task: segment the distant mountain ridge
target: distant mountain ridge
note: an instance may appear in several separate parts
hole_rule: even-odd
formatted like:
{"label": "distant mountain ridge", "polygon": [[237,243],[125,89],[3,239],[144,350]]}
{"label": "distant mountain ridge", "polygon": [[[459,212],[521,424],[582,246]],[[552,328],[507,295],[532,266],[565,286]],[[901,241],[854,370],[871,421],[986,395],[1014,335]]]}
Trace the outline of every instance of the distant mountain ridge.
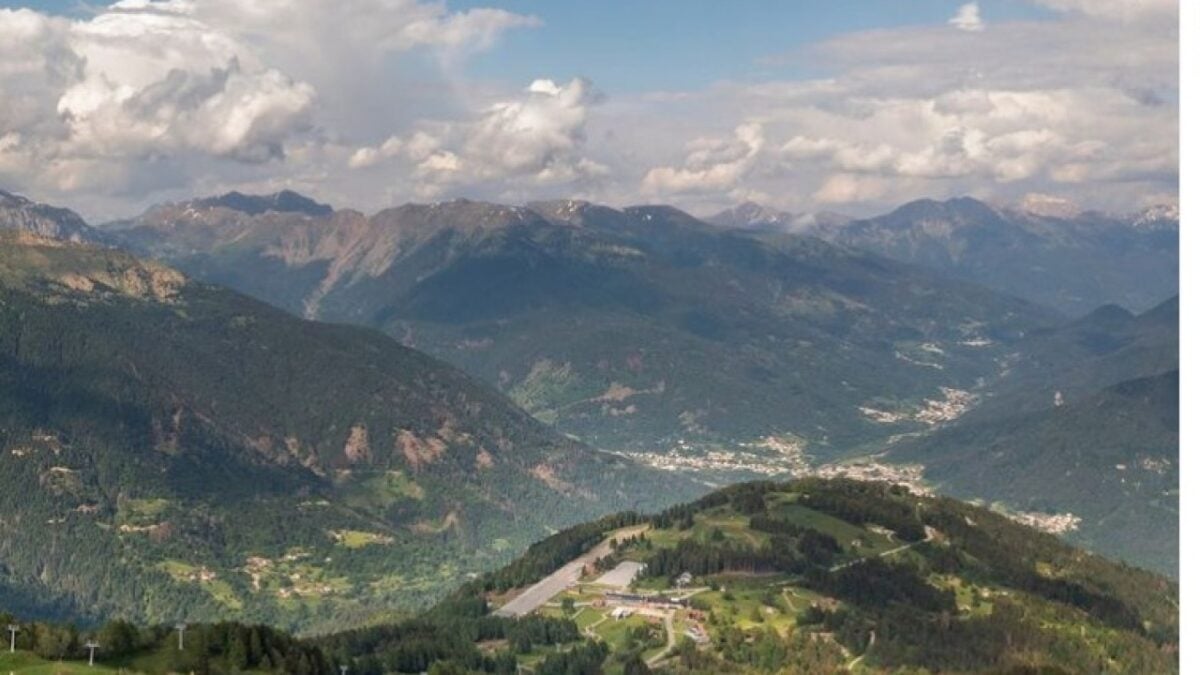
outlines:
{"label": "distant mountain ridge", "polygon": [[248,195],[235,191],[220,196],[194,200],[188,204],[196,208],[226,208],[253,216],[269,212],[288,213],[297,213],[316,217],[329,216],[335,211],[330,205],[323,204],[290,190],[286,190],[268,195]]}
{"label": "distant mountain ridge", "polygon": [[[1178,291],[1178,207],[1158,206],[1127,215],[1115,215],[1083,210],[1046,198],[1023,208],[994,206],[968,196],[941,201],[923,199],[904,204],[887,215],[803,228],[803,232],[834,242],[924,267],[1039,303],[1078,316],[1102,304],[1115,303],[1139,311],[1149,308]],[[733,227],[759,228],[772,233],[787,232],[787,228],[765,228],[751,221],[736,219],[736,208],[715,221]],[[787,213],[773,212],[772,221],[789,222]],[[752,208],[745,210],[747,218],[758,212]]]}
{"label": "distant mountain ridge", "polygon": [[187,203],[153,208],[112,234],[129,249],[170,262],[193,275],[240,290],[307,317],[372,326],[453,363],[501,389],[542,420],[591,443],[610,449],[658,450],[705,444],[759,443],[767,436],[784,436],[819,456],[862,441],[878,431],[857,410],[877,397],[921,403],[947,388],[965,388],[990,371],[1003,344],[1028,330],[1053,323],[1057,317],[1031,305],[897,263],[810,238],[790,239],[790,250],[698,220],[671,206],[645,206],[616,209],[576,200],[541,202],[522,207],[457,200],[433,204],[406,204],[368,216],[348,209],[318,218],[273,212],[256,215]]}
{"label": "distant mountain ridge", "polygon": [[796,214],[748,201],[709,216],[706,220],[715,225],[723,227],[771,232],[810,233],[823,231],[841,226],[854,219],[839,213],[825,211],[813,213]]}

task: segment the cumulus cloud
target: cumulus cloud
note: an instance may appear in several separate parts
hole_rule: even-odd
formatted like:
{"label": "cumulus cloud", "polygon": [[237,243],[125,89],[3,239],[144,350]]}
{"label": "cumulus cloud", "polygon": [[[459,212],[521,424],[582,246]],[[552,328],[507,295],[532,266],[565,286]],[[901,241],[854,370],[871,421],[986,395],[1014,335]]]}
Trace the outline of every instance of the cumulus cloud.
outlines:
{"label": "cumulus cloud", "polygon": [[[537,19],[490,8],[451,13],[442,3],[413,0],[357,0],[351,3],[328,0],[120,0],[82,20],[53,17],[26,9],[0,11],[0,179],[11,185],[55,193],[86,189],[110,193],[142,193],[164,187],[161,181],[171,178],[181,184],[205,180],[195,172],[219,170],[220,163],[259,164],[284,160],[289,144],[306,144],[312,135],[339,134],[334,102],[351,99],[360,83],[347,73],[385,67],[387,55],[425,47],[447,61],[489,47],[504,30],[537,24]],[[157,171],[143,171],[148,164],[158,164]]]}
{"label": "cumulus cloud", "polygon": [[[760,128],[758,150],[730,141],[742,154],[711,159],[691,154],[679,165],[653,167],[641,182],[644,191],[695,203],[722,205],[735,195],[753,192],[770,195],[772,205],[803,210],[835,205],[870,211],[922,196],[943,197],[966,193],[1015,201],[1028,192],[1059,193],[1098,208],[1128,208],[1148,193],[1170,193],[1178,180],[1178,55],[1175,37],[1158,25],[1128,23],[1125,13],[1063,1],[1061,17],[1036,21],[1000,22],[983,27],[975,2],[963,6],[950,23],[963,31],[932,27],[908,27],[840,35],[793,57],[779,57],[774,66],[796,57],[821,66],[830,74],[820,79],[777,80],[753,84],[726,83],[686,95],[682,104],[662,98],[654,104],[709,111],[717,126],[739,118]],[[1162,3],[1146,2],[1145,13],[1163,12]],[[680,147],[691,149],[692,139],[679,139]]]}
{"label": "cumulus cloud", "polygon": [[866,213],[915,197],[966,194],[1015,200],[1028,193],[1066,197],[1089,207],[1114,208],[1178,190],[1178,16],[1174,0],[1032,0],[1053,11],[1040,20],[983,20],[980,2],[962,3],[948,22],[846,33],[763,62],[765,78],[723,81],[704,88],[601,96],[588,79],[536,80],[525,85],[470,80],[461,64],[511,31],[539,26],[537,18],[485,7],[455,12],[437,0],[121,0],[83,19],[66,19],[28,10],[0,10],[0,185],[78,206],[90,199],[119,207],[216,190],[301,189],[333,202],[373,208],[404,200],[463,196],[510,201],[562,195],[622,203],[661,199],[700,211],[748,198],[799,211],[831,206]]}
{"label": "cumulus cloud", "polygon": [[486,183],[505,184],[528,182],[534,185],[558,185],[590,180],[607,175],[609,168],[586,155],[586,124],[590,109],[603,99],[587,80],[577,78],[561,85],[547,78],[534,81],[519,96],[493,101],[472,117],[456,123],[428,123],[428,130],[420,130],[406,137],[394,135],[379,145],[358,148],[349,158],[349,167],[360,169],[374,166],[388,160],[401,159],[423,185],[425,194],[434,194],[457,185]]}
{"label": "cumulus cloud", "polygon": [[0,73],[0,89],[5,93],[5,112],[0,118],[0,135],[10,139],[4,150],[7,162],[22,167],[48,166],[46,174],[65,189],[80,182],[75,170],[94,171],[98,162],[113,163],[142,160],[168,154],[195,153],[246,162],[260,162],[281,156],[285,140],[306,128],[316,92],[309,86],[259,62],[243,45],[187,14],[145,3],[123,2],[85,22],[46,17],[28,10],[0,12],[0,32],[7,49],[27,56],[9,61]]}
{"label": "cumulus cloud", "polygon": [[698,138],[687,144],[688,154],[682,166],[660,166],[649,169],[642,181],[643,192],[653,195],[667,195],[692,192],[723,192],[735,188],[750,169],[764,148],[764,131],[761,124],[751,122],[737,126],[731,139],[713,138]]}
{"label": "cumulus cloud", "polygon": [[982,19],[979,4],[976,2],[971,2],[960,6],[956,13],[947,23],[958,29],[969,32],[977,32],[981,31],[985,28],[985,24]]}

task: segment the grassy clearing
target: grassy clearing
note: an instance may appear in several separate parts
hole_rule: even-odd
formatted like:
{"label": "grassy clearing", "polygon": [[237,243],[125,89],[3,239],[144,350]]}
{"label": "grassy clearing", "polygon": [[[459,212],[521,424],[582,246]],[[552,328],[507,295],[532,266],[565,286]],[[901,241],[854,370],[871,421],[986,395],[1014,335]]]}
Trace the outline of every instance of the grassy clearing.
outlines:
{"label": "grassy clearing", "polygon": [[890,539],[886,535],[874,532],[812,509],[800,504],[793,503],[781,506],[773,511],[774,515],[784,517],[803,526],[809,527],[834,537],[845,550],[852,553],[850,557],[854,558],[875,555],[895,547],[900,544]]}
{"label": "grassy clearing", "polygon": [[336,542],[343,547],[351,549],[359,549],[373,545],[385,545],[394,542],[391,537],[372,532],[344,529],[342,530],[337,530],[331,533]]}
{"label": "grassy clearing", "polygon": [[155,498],[151,499],[125,499],[119,503],[117,520],[119,524],[134,526],[142,526],[156,524],[170,507],[172,503],[166,499]]}

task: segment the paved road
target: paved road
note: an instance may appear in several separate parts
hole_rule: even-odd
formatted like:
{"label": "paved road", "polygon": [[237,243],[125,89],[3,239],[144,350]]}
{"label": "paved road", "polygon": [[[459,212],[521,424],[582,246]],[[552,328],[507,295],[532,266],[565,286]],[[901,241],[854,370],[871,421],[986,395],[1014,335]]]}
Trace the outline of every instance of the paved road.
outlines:
{"label": "paved road", "polygon": [[579,580],[585,567],[611,552],[611,542],[624,540],[643,532],[647,526],[641,525],[616,531],[602,542],[583,555],[568,563],[530,587],[495,612],[497,616],[519,617],[535,611],[558,594],[576,584]]}

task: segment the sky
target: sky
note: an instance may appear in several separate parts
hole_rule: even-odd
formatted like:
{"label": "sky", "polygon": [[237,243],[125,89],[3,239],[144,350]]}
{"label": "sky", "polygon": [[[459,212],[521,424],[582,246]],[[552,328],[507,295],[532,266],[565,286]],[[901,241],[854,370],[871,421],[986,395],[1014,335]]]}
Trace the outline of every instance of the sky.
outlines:
{"label": "sky", "polygon": [[123,0],[114,3],[71,0],[0,0],[0,188],[74,208],[93,220],[129,216],[156,202],[229,191],[262,192],[291,188],[339,206],[369,211],[400,203],[465,197],[515,203],[548,198],[578,198],[618,205],[667,202],[703,215],[748,200],[797,212],[876,213],[915,198],[965,195],[1011,204],[1044,196],[1117,212],[1178,199],[1178,9],[1172,0],[1010,0],[833,3],[754,0],[560,1],[300,0]]}

